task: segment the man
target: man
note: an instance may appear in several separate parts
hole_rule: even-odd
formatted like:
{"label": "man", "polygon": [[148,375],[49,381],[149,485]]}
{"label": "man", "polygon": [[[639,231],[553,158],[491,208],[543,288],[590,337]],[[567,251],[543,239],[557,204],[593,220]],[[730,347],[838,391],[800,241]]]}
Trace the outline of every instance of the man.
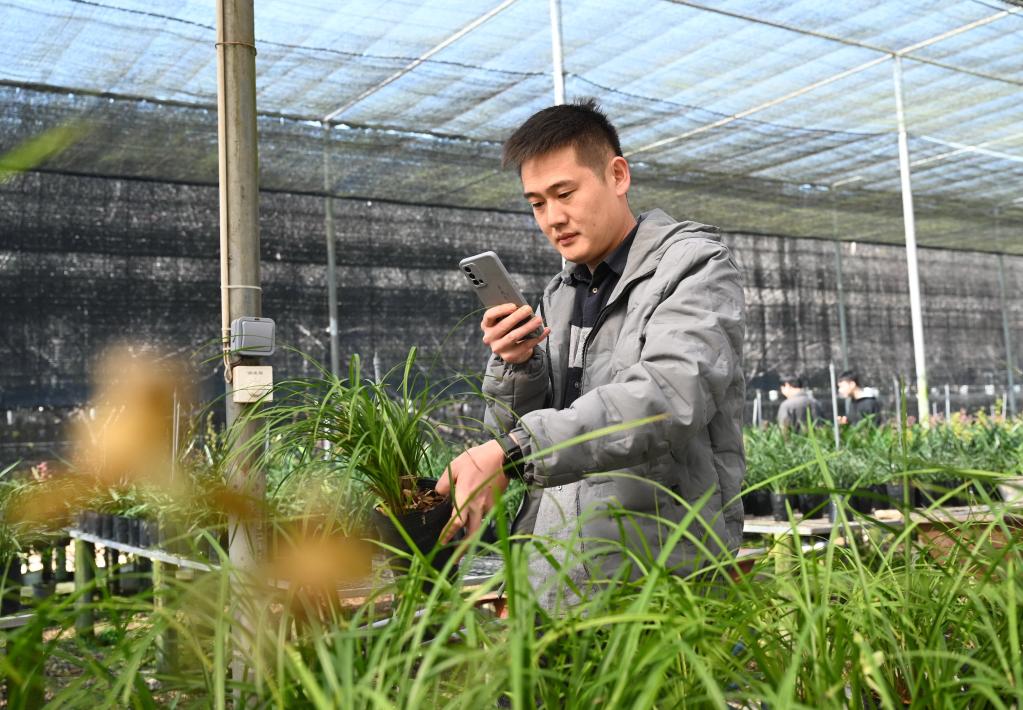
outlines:
{"label": "man", "polygon": [[869,418],[877,425],[883,423],[883,413],[880,403],[876,397],[876,390],[859,386],[859,376],[855,371],[849,370],[841,373],[838,379],[838,390],[840,395],[849,401],[847,416],[838,417],[841,424],[856,424],[864,419]]}
{"label": "man", "polygon": [[[627,200],[632,178],[614,127],[592,102],[546,108],[528,119],[504,145],[504,164],[518,169],[525,195],[541,230],[567,263],[542,294],[540,317],[509,304],[486,310],[482,322],[483,340],[492,351],[484,381],[488,424],[504,434],[453,459],[437,490],[447,494],[453,481],[456,509],[448,535],[463,527],[472,534],[508,482],[504,464],[538,453],[517,469],[530,489],[514,529],[596,550],[595,540],[623,540],[633,554],[656,558],[664,541],[692,504],[702,506],[688,531],[714,554],[739,546],[743,517],[738,495],[745,468],[741,423],[744,389],[741,353],[744,330],[744,298],[737,266],[712,226],[676,221],[658,209],[635,218]],[[601,545],[598,565],[567,564],[574,583],[618,572],[626,557],[620,545]],[[685,539],[671,550],[667,564],[681,574],[697,566],[699,545]],[[538,555],[529,572],[535,588],[556,577],[549,562]],[[566,447],[564,442],[616,425],[621,429]],[[582,542],[571,537],[578,518],[583,519]],[[547,585],[543,599],[549,606],[557,592]],[[527,337],[540,325],[547,325],[538,337]]]}
{"label": "man", "polygon": [[779,407],[777,415],[778,425],[785,431],[792,429],[796,431],[802,431],[807,424],[808,416],[814,423],[822,418],[822,409],[820,403],[815,399],[810,391],[804,388],[803,379],[796,375],[782,375],[781,380],[780,392],[785,398]]}

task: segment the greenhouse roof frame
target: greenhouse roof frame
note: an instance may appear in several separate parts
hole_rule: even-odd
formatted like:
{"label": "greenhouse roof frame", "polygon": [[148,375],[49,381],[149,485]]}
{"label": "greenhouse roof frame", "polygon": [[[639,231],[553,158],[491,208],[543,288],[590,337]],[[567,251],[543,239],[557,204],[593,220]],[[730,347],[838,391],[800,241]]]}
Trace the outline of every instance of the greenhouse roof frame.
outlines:
{"label": "greenhouse roof frame", "polygon": [[[906,59],[906,115],[920,245],[1023,254],[1023,133],[1013,129],[1021,123],[1023,71],[1014,59],[1023,49],[1021,6],[996,0],[927,0],[921,5],[863,0],[825,9],[810,0],[752,5],[735,0],[660,0],[646,4],[583,0],[562,3],[564,77],[568,99],[590,94],[600,100],[618,126],[634,167],[636,207],[659,205],[729,230],[896,243],[903,242],[894,102],[888,59]],[[547,0],[350,2],[339,8],[320,0],[307,0],[298,13],[290,3],[266,0],[257,6],[257,83],[260,112],[262,184],[267,189],[525,212],[512,177],[498,170],[500,141],[530,113],[552,102],[550,22]],[[50,129],[81,128],[36,166],[40,170],[213,184],[215,80],[213,10],[205,0],[179,0],[158,14],[140,0],[56,0],[42,8],[28,0],[1,0],[0,155]],[[318,164],[327,159],[334,184],[325,188]],[[321,122],[335,126],[324,140]]]}

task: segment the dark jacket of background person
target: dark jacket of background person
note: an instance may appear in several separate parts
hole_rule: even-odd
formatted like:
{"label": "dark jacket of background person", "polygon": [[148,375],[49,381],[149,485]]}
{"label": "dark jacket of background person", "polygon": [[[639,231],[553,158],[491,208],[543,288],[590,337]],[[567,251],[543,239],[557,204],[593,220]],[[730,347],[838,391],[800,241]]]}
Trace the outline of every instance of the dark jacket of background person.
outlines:
{"label": "dark jacket of background person", "polygon": [[[660,484],[693,505],[710,493],[690,531],[699,540],[709,527],[727,548],[737,549],[742,534],[743,512],[738,496],[745,469],[741,419],[744,396],[742,357],[745,306],[740,274],[728,248],[717,239],[716,228],[692,222],[678,222],[656,209],[642,218],[624,270],[586,343],[581,394],[568,408],[562,409],[563,381],[567,368],[569,325],[574,305],[574,289],[569,286],[572,262],[546,288],[540,308],[552,331],[546,346],[536,348],[530,361],[513,366],[492,355],[482,389],[490,400],[486,422],[499,430],[514,428],[515,439],[527,441],[525,456],[605,427],[659,415],[667,417],[555,451],[524,465],[524,479],[532,486],[516,521],[515,531],[562,538],[580,513],[617,506],[636,515],[624,523],[627,545],[643,559],[658,555],[671,529],[648,518],[653,515],[678,523],[688,509],[652,483]],[[620,525],[611,514],[583,515],[583,537],[620,540]],[[667,564],[680,572],[692,569],[698,548],[684,539],[673,550]],[[619,567],[624,557],[615,551],[601,557],[601,566],[608,575]],[[634,479],[598,474],[623,470]]]}
{"label": "dark jacket of background person", "polygon": [[855,424],[867,417],[871,417],[875,424],[879,424],[883,423],[883,414],[880,402],[874,396],[866,395],[859,398],[850,399],[847,416],[849,424]]}
{"label": "dark jacket of background person", "polygon": [[777,414],[777,423],[784,429],[792,428],[796,431],[802,431],[806,426],[808,412],[814,422],[823,418],[821,405],[808,390],[804,390],[786,399],[780,404]]}

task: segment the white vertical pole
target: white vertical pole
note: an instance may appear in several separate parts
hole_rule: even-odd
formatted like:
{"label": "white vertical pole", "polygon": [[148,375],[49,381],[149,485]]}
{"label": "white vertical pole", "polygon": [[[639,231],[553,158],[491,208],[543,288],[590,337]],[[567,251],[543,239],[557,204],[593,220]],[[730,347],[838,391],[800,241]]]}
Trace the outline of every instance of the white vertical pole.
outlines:
{"label": "white vertical pole", "polygon": [[905,232],[906,250],[917,387],[918,418],[922,426],[928,426],[930,410],[926,368],[925,348],[922,315],[922,307],[917,256],[914,212],[909,161],[908,140],[903,103],[901,56],[894,55],[894,91],[895,95],[902,199]]}
{"label": "white vertical pole", "polygon": [[565,103],[565,95],[561,22],[560,0],[549,0],[552,49],[552,63],[554,94],[554,101],[557,106]]}
{"label": "white vertical pole", "polygon": [[898,375],[893,378],[893,386],[895,394],[896,427],[901,440],[902,432],[902,412],[901,408],[902,390],[902,385]]}
{"label": "white vertical pole", "polygon": [[323,161],[323,173],[325,220],[325,234],[327,254],[328,321],[328,328],[330,343],[329,359],[331,375],[339,378],[338,302],[337,295],[335,231],[333,213],[332,188],[329,164],[330,124],[323,122],[324,134]]}
{"label": "white vertical pole", "polygon": [[[559,105],[565,104],[565,96],[561,18],[560,0],[549,0],[552,50],[552,65],[554,96],[554,104]],[[566,259],[562,256],[561,260],[562,270],[566,265]]]}
{"label": "white vertical pole", "polygon": [[946,424],[950,423],[951,419],[950,392],[950,388],[947,383],[944,385],[945,415]]}
{"label": "white vertical pole", "polygon": [[837,299],[839,322],[842,364],[843,370],[849,370],[847,327],[843,275],[842,252],[842,245],[838,240],[834,241]]}
{"label": "white vertical pole", "polygon": [[833,430],[836,450],[840,449],[840,429],[837,398],[837,391],[836,370],[834,362],[829,362],[829,367],[831,390],[831,397],[833,420]]}
{"label": "white vertical pole", "polygon": [[1015,385],[1014,378],[1015,362],[1008,311],[1008,305],[1004,261],[1004,254],[998,254],[998,270],[1003,331],[1006,354],[1006,366],[1007,386],[1006,395],[1010,413],[1015,416],[1017,412],[1017,405],[1015,397]]}

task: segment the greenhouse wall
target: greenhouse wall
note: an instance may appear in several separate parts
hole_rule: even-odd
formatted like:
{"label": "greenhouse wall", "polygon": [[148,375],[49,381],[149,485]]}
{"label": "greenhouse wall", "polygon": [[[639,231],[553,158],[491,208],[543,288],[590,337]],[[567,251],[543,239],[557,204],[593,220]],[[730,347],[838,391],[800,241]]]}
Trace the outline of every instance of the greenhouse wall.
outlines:
{"label": "greenhouse wall", "polygon": [[[17,431],[28,410],[62,411],[86,401],[95,358],[111,344],[153,345],[196,361],[208,399],[221,392],[216,347],[219,324],[218,197],[216,187],[33,172],[0,183],[0,410],[13,412],[3,421],[6,447],[37,439],[59,440],[58,428]],[[478,371],[486,355],[479,339],[477,304],[455,267],[461,257],[490,248],[498,250],[533,301],[560,263],[527,214],[335,199],[341,362],[356,353],[385,369],[401,361],[412,344],[422,348],[421,363],[436,376]],[[773,389],[780,371],[802,371],[818,387],[826,386],[829,359],[841,365],[834,241],[745,234],[727,234],[744,273],[748,310],[745,368],[753,388]],[[266,190],[261,197],[263,314],[277,321],[280,344],[288,347],[273,358],[277,378],[315,374],[315,361],[326,362],[328,348],[323,197]],[[920,258],[930,383],[1004,386],[1005,360],[996,254],[923,249]],[[850,361],[870,383],[889,388],[893,374],[913,378],[913,358],[904,251],[898,246],[843,242],[841,247]],[[1023,257],[1005,257],[1013,341],[1023,336]]]}

